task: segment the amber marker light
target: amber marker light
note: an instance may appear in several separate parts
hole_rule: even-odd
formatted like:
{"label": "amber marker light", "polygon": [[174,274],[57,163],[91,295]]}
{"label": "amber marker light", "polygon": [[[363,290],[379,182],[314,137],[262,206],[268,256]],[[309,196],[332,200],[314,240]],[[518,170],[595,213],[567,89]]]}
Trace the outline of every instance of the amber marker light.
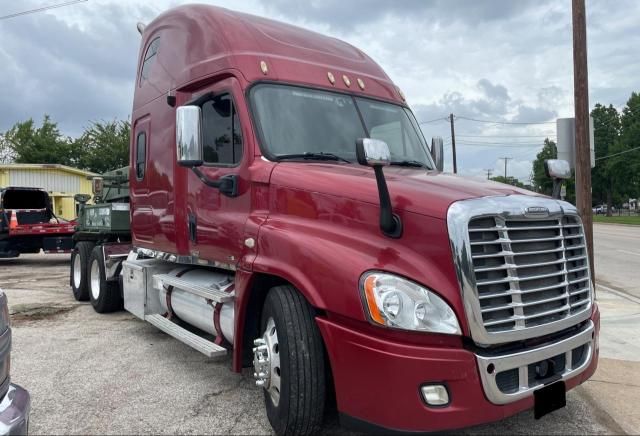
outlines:
{"label": "amber marker light", "polygon": [[385,322],[378,308],[375,298],[375,291],[374,293],[375,282],[377,278],[375,274],[372,274],[367,277],[364,282],[364,289],[365,297],[369,310],[372,320],[382,325],[385,325]]}

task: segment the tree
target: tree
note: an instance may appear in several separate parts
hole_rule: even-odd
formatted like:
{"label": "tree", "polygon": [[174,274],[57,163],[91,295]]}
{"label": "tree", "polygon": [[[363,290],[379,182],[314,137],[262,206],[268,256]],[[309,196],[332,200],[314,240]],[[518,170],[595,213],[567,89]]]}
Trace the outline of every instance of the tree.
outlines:
{"label": "tree", "polygon": [[614,185],[619,197],[619,201],[627,200],[631,197],[637,198],[640,193],[640,151],[629,151],[629,150],[640,147],[640,93],[633,92],[623,109],[620,119],[620,135],[617,140],[609,150],[608,154],[613,156],[606,159],[606,167],[611,175]]}
{"label": "tree", "polygon": [[17,123],[3,135],[0,135],[0,163],[10,162],[44,164],[61,164],[100,173],[120,168],[128,165],[129,157],[129,142],[131,126],[128,121],[93,122],[78,139],[63,136],[58,129],[57,124],[51,120],[49,116],[45,115],[41,126],[36,126],[32,119]]}
{"label": "tree", "polygon": [[0,164],[11,163],[14,159],[14,153],[9,143],[5,138],[5,134],[0,134]]}
{"label": "tree", "polygon": [[49,116],[45,115],[41,126],[37,127],[32,119],[22,122],[17,123],[4,134],[4,138],[12,152],[15,163],[37,163],[60,164],[75,166],[78,160],[77,150],[75,150],[72,141],[68,138],[64,138],[59,131],[56,123],[52,122]]}
{"label": "tree", "polygon": [[[557,150],[556,143],[548,138],[546,138],[544,142],[543,149],[537,154],[536,159],[533,163],[533,185],[536,191],[548,195],[552,195],[553,185],[553,180],[546,175],[544,167],[544,161],[548,159],[557,159]],[[573,178],[571,178],[565,181],[566,189],[566,200],[575,204],[575,182]]]}
{"label": "tree", "polygon": [[[619,138],[620,132],[620,117],[618,111],[611,105],[606,107],[598,103],[592,111],[591,115],[594,121],[594,138],[595,156],[597,160],[605,157],[610,154]],[[617,184],[615,183],[616,175],[607,161],[596,161],[596,165],[592,170],[592,193],[595,204],[607,203],[607,214],[611,214],[612,206]]]}
{"label": "tree", "polygon": [[76,142],[76,146],[80,151],[79,166],[84,169],[98,173],[102,173],[120,168],[128,165],[129,161],[129,147],[131,127],[129,121],[122,121],[114,120],[109,122],[93,122],[91,126],[85,130],[81,137]]}
{"label": "tree", "polygon": [[496,176],[491,178],[491,180],[498,182],[512,185],[521,188],[525,188],[526,190],[526,186],[516,178],[512,177]]}

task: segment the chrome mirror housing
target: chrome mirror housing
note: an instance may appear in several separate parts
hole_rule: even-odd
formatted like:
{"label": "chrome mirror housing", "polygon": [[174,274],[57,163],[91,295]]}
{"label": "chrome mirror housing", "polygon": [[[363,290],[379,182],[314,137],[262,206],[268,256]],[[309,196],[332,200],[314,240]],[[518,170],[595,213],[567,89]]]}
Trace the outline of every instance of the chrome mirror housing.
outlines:
{"label": "chrome mirror housing", "polygon": [[430,152],[435,164],[438,171],[443,171],[444,165],[444,148],[443,141],[442,137],[433,137],[432,140],[431,148]]}
{"label": "chrome mirror housing", "polygon": [[104,187],[104,181],[102,177],[95,177],[91,179],[92,185],[92,193],[96,196],[101,197],[103,193]]}
{"label": "chrome mirror housing", "polygon": [[201,120],[201,107],[193,105],[180,106],[176,111],[176,145],[177,161],[179,165],[186,167],[197,167],[202,165],[203,161],[202,139]]}
{"label": "chrome mirror housing", "polygon": [[390,151],[388,146],[385,141],[369,138],[359,138],[356,142],[356,155],[359,164],[372,167],[390,166]]}
{"label": "chrome mirror housing", "polygon": [[569,162],[565,160],[554,159],[550,159],[544,161],[545,171],[547,176],[554,179],[567,179],[571,177],[571,171],[570,167]]}

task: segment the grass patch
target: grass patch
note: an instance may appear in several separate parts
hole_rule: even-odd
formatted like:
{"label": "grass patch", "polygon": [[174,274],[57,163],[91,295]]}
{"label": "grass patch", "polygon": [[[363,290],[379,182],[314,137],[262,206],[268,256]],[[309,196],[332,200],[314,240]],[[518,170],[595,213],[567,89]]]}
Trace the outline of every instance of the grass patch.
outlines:
{"label": "grass patch", "polygon": [[594,222],[601,223],[621,224],[634,225],[640,225],[640,216],[613,216],[609,217],[602,215],[594,215],[593,218]]}

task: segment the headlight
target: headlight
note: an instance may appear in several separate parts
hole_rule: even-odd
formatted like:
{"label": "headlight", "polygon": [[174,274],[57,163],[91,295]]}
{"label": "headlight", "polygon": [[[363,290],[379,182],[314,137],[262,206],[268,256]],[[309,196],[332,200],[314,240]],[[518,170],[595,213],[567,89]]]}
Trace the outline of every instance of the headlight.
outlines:
{"label": "headlight", "polygon": [[462,334],[455,314],[451,307],[439,296],[427,289],[415,283],[401,277],[387,273],[375,272],[370,272],[363,275],[361,281],[361,290],[365,306],[368,310],[370,318],[375,324],[408,330],[450,334]]}

